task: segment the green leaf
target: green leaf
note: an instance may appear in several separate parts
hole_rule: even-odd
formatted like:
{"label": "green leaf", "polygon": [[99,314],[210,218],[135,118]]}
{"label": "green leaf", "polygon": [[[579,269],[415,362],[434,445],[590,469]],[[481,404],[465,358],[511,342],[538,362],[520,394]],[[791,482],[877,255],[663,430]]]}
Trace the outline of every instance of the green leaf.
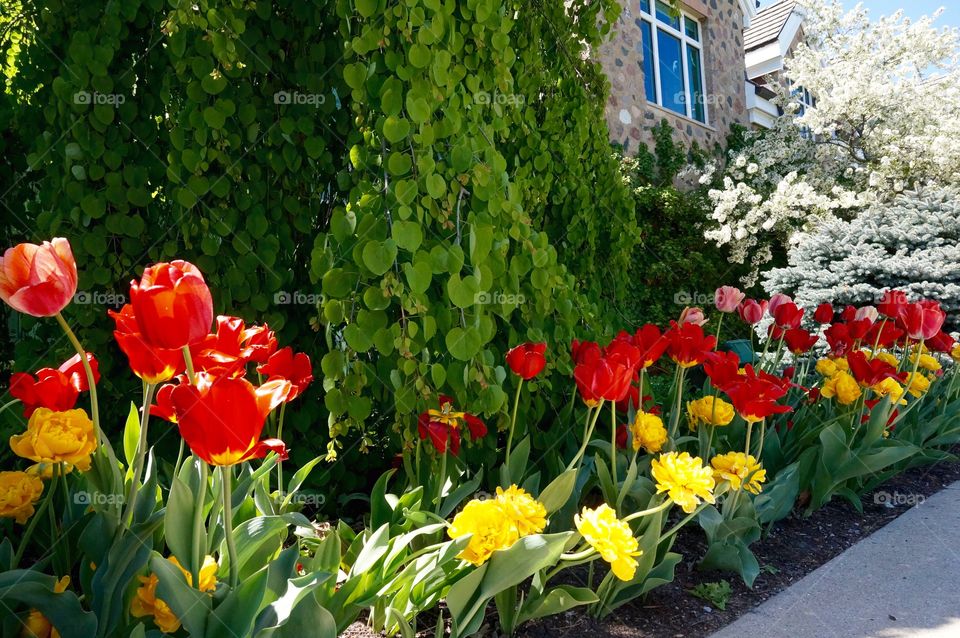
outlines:
{"label": "green leaf", "polygon": [[482,346],[482,340],[478,331],[472,327],[465,328],[455,327],[446,334],[445,343],[448,350],[456,359],[463,361],[468,361],[478,354]]}
{"label": "green leaf", "polygon": [[123,441],[124,454],[128,467],[127,477],[130,478],[139,441],[140,431],[140,423],[139,412],[135,404],[131,402],[124,428]]}
{"label": "green leaf", "polygon": [[15,570],[0,573],[0,600],[4,601],[8,611],[16,603],[38,610],[47,618],[63,638],[89,638],[96,635],[98,625],[96,616],[92,612],[84,610],[76,595],[68,590],[62,593],[53,593],[57,578],[32,570]]}
{"label": "green leaf", "polygon": [[435,173],[427,177],[426,184],[428,194],[434,199],[441,199],[446,193],[447,188],[446,183],[441,175]]}
{"label": "green leaf", "polygon": [[150,561],[151,570],[158,576],[157,597],[165,602],[180,621],[189,634],[195,636],[204,636],[207,622],[211,609],[211,597],[188,585],[184,576],[180,569],[156,552]]}
{"label": "green leaf", "polygon": [[362,254],[362,258],[365,266],[375,275],[382,275],[388,271],[392,266],[397,256],[397,243],[392,239],[388,239],[383,241],[371,240],[364,247]]}
{"label": "green leaf", "polygon": [[577,606],[592,604],[599,600],[596,594],[590,589],[586,587],[575,587],[567,585],[562,585],[548,591],[545,595],[529,598],[524,602],[517,620],[517,625],[536,619],[561,614]]}
{"label": "green leaf", "polygon": [[392,227],[392,236],[398,247],[411,252],[415,252],[419,247],[423,240],[423,233],[419,223],[412,221],[395,221]]}
{"label": "green leaf", "polygon": [[475,276],[469,275],[461,279],[458,274],[452,274],[448,280],[447,285],[447,291],[450,299],[456,307],[464,308],[468,308],[477,303],[478,295],[480,291],[479,282]]}
{"label": "green leaf", "polygon": [[383,133],[387,140],[392,143],[396,143],[406,138],[410,130],[410,124],[406,119],[393,116],[388,116],[383,123]]}
{"label": "green leaf", "polygon": [[369,18],[376,12],[378,4],[378,0],[356,0],[356,8],[359,14],[365,18]]}
{"label": "green leaf", "polygon": [[566,503],[569,499],[575,486],[578,471],[575,469],[569,469],[558,476],[539,494],[538,501],[544,505],[548,515],[560,510]]}
{"label": "green leaf", "polygon": [[414,264],[404,263],[404,274],[412,291],[422,294],[429,288],[433,276],[431,267],[426,262],[415,262]]}

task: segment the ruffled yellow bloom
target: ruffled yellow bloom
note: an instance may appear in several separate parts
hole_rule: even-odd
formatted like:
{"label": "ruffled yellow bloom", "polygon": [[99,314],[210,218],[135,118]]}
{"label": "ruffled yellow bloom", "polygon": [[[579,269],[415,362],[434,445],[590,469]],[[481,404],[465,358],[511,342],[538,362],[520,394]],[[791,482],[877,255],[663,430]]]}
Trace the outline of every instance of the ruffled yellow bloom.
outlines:
{"label": "ruffled yellow bloom", "polygon": [[[60,633],[40,611],[32,609],[25,620],[23,629],[21,633],[21,638],[60,638]],[[57,581],[54,586],[54,593],[60,594],[66,590],[70,583],[70,576],[64,576]]]}
{"label": "ruffled yellow bloom", "polygon": [[865,352],[870,359],[877,359],[895,367],[898,367],[900,363],[899,359],[891,353],[883,351],[870,352],[869,350],[865,350]]}
{"label": "ruffled yellow bloom", "polygon": [[642,411],[638,411],[630,427],[633,451],[637,452],[642,448],[648,453],[654,453],[659,452],[668,440],[668,433],[660,416]]}
{"label": "ruffled yellow bloom", "polygon": [[845,358],[839,357],[841,358],[826,358],[818,360],[816,367],[817,372],[826,377],[830,377],[836,374],[840,371],[849,371],[849,365]]}
{"label": "ruffled yellow bloom", "polygon": [[715,456],[711,461],[715,480],[727,480],[733,490],[739,490],[742,484],[744,489],[754,494],[759,494],[762,489],[762,484],[766,478],[766,472],[754,456],[739,452],[730,452],[725,454]]}
{"label": "ruffled yellow bloom", "polygon": [[533,498],[526,491],[512,484],[507,490],[497,487],[495,500],[499,503],[510,523],[515,527],[518,537],[521,537],[542,532],[546,526],[546,509],[541,503]]}
{"label": "ruffled yellow bloom", "polygon": [[508,548],[519,538],[516,525],[512,524],[500,502],[494,499],[475,500],[469,502],[455,517],[447,531],[449,537],[455,539],[468,534],[472,535],[467,546],[457,557],[479,566],[486,562],[495,551]]}
{"label": "ruffled yellow bloom", "polygon": [[891,396],[893,403],[906,404],[906,400],[902,399],[904,392],[903,388],[894,378],[888,378],[870,387],[879,397]]}
{"label": "ruffled yellow bloom", "polygon": [[959,343],[952,348],[950,355],[954,361],[960,363],[960,343]]}
{"label": "ruffled yellow bloom", "polygon": [[691,430],[695,430],[697,426],[701,424],[715,426],[726,426],[733,420],[735,413],[733,405],[721,399],[710,396],[705,396],[697,400],[687,403],[688,423]]}
{"label": "ruffled yellow bloom", "polygon": [[906,383],[906,390],[914,397],[918,398],[925,394],[929,390],[931,383],[930,379],[921,373],[917,372],[910,375]]}
{"label": "ruffled yellow bloom", "polygon": [[35,504],[39,499],[44,489],[42,481],[37,477],[21,471],[5,471],[0,473],[0,517],[13,519],[20,524],[24,524],[35,512]]}
{"label": "ruffled yellow bloom", "polygon": [[687,453],[671,452],[663,455],[651,462],[651,472],[655,480],[658,493],[667,492],[669,498],[687,513],[692,513],[702,500],[708,503],[714,503],[715,499],[712,493],[715,483],[712,470],[708,467],[704,467],[700,457],[692,457]]}
{"label": "ruffled yellow bloom", "polygon": [[82,471],[90,470],[91,455],[96,448],[96,439],[91,421],[84,410],[78,409],[56,412],[42,407],[36,409],[29,419],[26,433],[10,436],[10,446],[15,454],[41,464],[51,464],[62,463],[65,471],[69,472],[75,467]]}
{"label": "ruffled yellow bloom", "polygon": [[610,566],[615,576],[621,580],[628,581],[634,577],[637,565],[636,557],[641,555],[639,544],[628,523],[617,518],[615,511],[606,504],[604,504],[595,509],[583,508],[580,514],[575,515],[575,524],[579,532],[584,538]]}
{"label": "ruffled yellow bloom", "polygon": [[911,367],[915,366],[919,366],[919,368],[929,371],[934,372],[941,370],[942,366],[937,359],[927,354],[919,354],[919,362],[916,354],[910,357]]}
{"label": "ruffled yellow bloom", "polygon": [[824,383],[821,389],[821,395],[828,398],[836,397],[841,405],[850,405],[857,401],[860,397],[862,392],[858,383],[854,377],[847,372],[839,371],[827,379]]}
{"label": "ruffled yellow bloom", "polygon": [[[165,602],[156,596],[156,589],[160,580],[154,572],[147,576],[139,576],[141,585],[137,590],[130,606],[130,613],[138,618],[152,615],[154,624],[164,633],[174,633],[180,628],[181,624],[179,619]],[[213,592],[216,588],[216,574],[218,565],[215,559],[208,555],[204,559],[199,576],[201,592]],[[188,584],[192,586],[192,575],[184,569],[176,558],[172,556],[166,559],[175,565],[183,573]]]}

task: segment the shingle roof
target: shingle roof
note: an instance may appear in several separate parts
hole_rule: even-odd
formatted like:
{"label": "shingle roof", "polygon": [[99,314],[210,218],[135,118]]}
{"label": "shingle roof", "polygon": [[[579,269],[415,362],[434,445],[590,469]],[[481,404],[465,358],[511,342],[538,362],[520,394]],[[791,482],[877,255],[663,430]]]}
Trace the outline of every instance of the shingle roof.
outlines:
{"label": "shingle roof", "polygon": [[750,27],[744,31],[744,49],[747,51],[761,47],[775,40],[780,34],[795,6],[795,0],[781,0],[761,9],[751,21]]}

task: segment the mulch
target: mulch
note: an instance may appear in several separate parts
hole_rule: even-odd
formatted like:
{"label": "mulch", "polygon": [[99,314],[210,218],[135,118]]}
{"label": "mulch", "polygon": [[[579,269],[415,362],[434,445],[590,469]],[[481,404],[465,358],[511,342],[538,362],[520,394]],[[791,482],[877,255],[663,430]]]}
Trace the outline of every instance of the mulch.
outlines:
{"label": "mulch", "polygon": [[[703,534],[695,524],[688,525],[680,533],[672,550],[685,556],[678,566],[674,582],[656,589],[645,597],[624,605],[602,621],[595,620],[579,609],[523,625],[517,633],[518,638],[552,638],[564,636],[589,636],[593,638],[692,638],[707,636],[730,623],[907,511],[910,507],[960,479],[960,463],[940,463],[932,466],[915,468],[894,478],[863,498],[864,512],[859,514],[850,503],[837,498],[806,519],[796,513],[776,524],[769,533],[751,546],[761,565],[761,571],[752,588],[747,588],[736,574],[699,571],[695,565],[706,549]],[[723,611],[688,592],[697,584],[728,580],[733,590]],[[500,637],[494,607],[490,604],[486,623],[477,635],[493,638]],[[341,635],[351,638],[368,638],[376,635],[360,623],[355,623]],[[567,570],[564,575],[570,583],[585,584],[586,571]],[[420,627],[433,627],[436,616],[431,613],[420,618]],[[894,503],[883,497],[888,493],[904,496]],[[417,635],[428,637],[434,632],[428,631]]]}

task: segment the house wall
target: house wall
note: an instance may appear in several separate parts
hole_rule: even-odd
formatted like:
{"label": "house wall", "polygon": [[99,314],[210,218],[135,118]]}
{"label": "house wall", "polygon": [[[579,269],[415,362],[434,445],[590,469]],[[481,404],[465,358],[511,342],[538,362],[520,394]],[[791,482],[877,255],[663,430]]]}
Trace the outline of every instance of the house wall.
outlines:
{"label": "house wall", "polygon": [[621,144],[628,153],[634,154],[639,145],[652,145],[651,128],[666,119],[675,130],[675,139],[689,145],[695,142],[702,148],[712,148],[718,144],[723,146],[733,123],[748,124],[744,83],[743,11],[738,0],[685,0],[684,5],[701,19],[706,36],[704,40],[704,61],[708,116],[707,126],[646,101],[644,93],[641,31],[638,24],[639,0],[621,0],[623,10],[610,39],[599,50],[600,62],[611,84],[611,91],[606,110],[607,121],[612,142]]}

